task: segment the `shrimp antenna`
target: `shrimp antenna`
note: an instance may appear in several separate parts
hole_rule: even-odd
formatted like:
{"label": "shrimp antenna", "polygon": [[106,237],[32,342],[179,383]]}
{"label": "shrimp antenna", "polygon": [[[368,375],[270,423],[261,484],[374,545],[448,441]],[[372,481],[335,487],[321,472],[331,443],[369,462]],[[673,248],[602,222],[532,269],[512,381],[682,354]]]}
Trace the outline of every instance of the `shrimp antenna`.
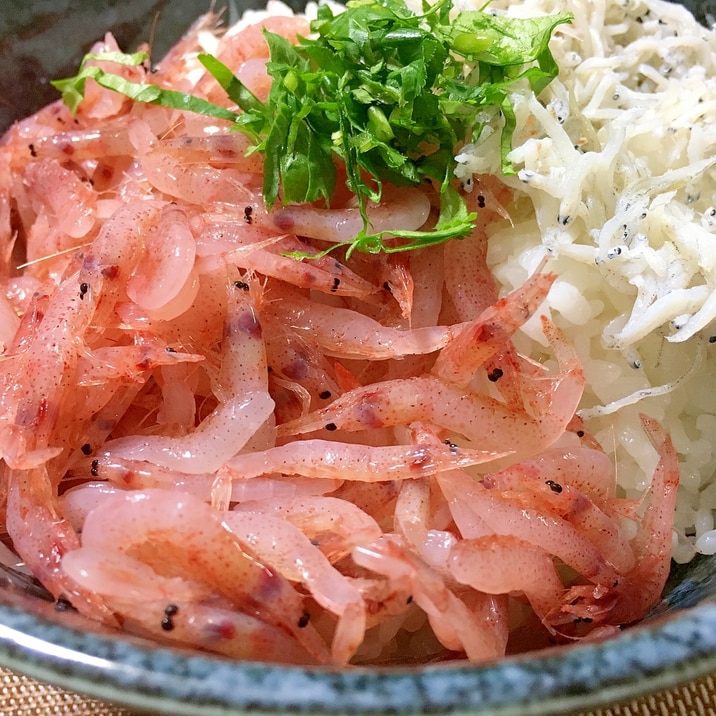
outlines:
{"label": "shrimp antenna", "polygon": [[154,42],[156,35],[156,31],[160,16],[162,10],[157,10],[154,14],[152,22],[150,29],[148,42],[149,50],[149,65],[150,69],[153,65],[152,56],[154,46]]}
{"label": "shrimp antenna", "polygon": [[46,255],[21,264],[16,267],[18,270],[26,268],[57,257],[62,256],[87,247],[91,246],[92,242],[88,242],[80,245],[75,246]]}

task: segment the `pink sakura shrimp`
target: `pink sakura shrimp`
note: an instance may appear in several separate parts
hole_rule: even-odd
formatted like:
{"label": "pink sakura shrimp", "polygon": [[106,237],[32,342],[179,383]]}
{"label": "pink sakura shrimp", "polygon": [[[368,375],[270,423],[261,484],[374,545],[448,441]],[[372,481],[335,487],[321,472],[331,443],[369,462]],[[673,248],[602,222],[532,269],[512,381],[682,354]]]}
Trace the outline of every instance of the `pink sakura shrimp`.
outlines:
{"label": "pink sakura shrimp", "polygon": [[[83,525],[82,544],[69,559],[73,574],[82,582],[84,575],[83,558],[94,563],[98,554],[110,557],[117,553],[135,558],[156,573],[168,577],[176,577],[205,586],[219,593],[232,608],[248,615],[277,626],[296,640],[317,660],[326,660],[327,654],[325,646],[310,624],[304,624],[304,601],[288,582],[256,559],[246,545],[237,539],[222,525],[221,516],[204,502],[179,491],[145,490],[117,493],[108,497],[87,515]],[[144,618],[141,602],[131,605],[135,611],[127,615],[140,620]],[[114,580],[114,588],[121,587],[119,580]],[[92,575],[92,565],[85,570]],[[225,636],[234,637],[232,630]],[[184,616],[177,615],[177,622]]]}
{"label": "pink sakura shrimp", "polygon": [[385,538],[369,547],[357,547],[353,553],[354,560],[364,567],[385,576],[399,588],[405,589],[425,612],[437,637],[446,648],[457,651],[464,651],[472,661],[488,660],[504,653],[507,636],[505,602],[498,603],[488,596],[473,593],[470,607],[450,589],[439,575],[407,550],[391,540]]}
{"label": "pink sakura shrimp", "polygon": [[[274,209],[266,217],[260,218],[280,231],[334,243],[350,241],[363,229],[363,220],[357,207],[350,207],[336,210],[319,208],[309,205],[297,205]],[[371,233],[420,229],[427,220],[430,213],[430,200],[421,190],[408,188],[386,197],[378,205],[368,204],[367,211]]]}
{"label": "pink sakura shrimp", "polygon": [[366,358],[377,360],[434,352],[447,345],[454,331],[452,327],[436,326],[403,330],[389,327],[357,311],[326,305],[290,293],[282,302],[269,303],[266,308],[273,320],[305,335],[307,341],[316,342],[325,355],[349,358]]}
{"label": "pink sakura shrimp", "polygon": [[413,479],[425,475],[431,475],[441,471],[484,463],[506,454],[460,448],[452,444],[424,445],[369,446],[328,440],[309,439],[271,448],[262,452],[240,454],[228,461],[224,468],[232,477],[249,478],[275,473],[300,475],[328,479],[344,479],[371,482],[387,480]]}
{"label": "pink sakura shrimp", "polygon": [[544,320],[543,324],[556,351],[561,371],[555,375],[541,379],[529,397],[531,413],[510,408],[500,401],[483,394],[467,393],[428,376],[389,381],[358,388],[345,394],[326,407],[279,427],[279,436],[304,434],[323,429],[353,431],[409,424],[418,421],[432,423],[454,434],[463,436],[482,449],[500,451],[505,444],[515,446],[515,456],[524,457],[535,454],[551,445],[562,433],[575,411],[582,393],[584,378],[577,356],[554,327]]}

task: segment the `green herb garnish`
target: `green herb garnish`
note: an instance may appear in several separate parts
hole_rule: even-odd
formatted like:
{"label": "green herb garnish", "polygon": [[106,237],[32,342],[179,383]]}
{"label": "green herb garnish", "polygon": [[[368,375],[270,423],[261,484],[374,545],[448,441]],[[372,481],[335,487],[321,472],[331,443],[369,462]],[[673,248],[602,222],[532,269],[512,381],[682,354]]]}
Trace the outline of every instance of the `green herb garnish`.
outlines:
{"label": "green herb garnish", "polygon": [[[274,81],[266,103],[259,101],[226,66],[208,54],[198,57],[241,110],[239,114],[192,96],[146,84],[133,83],[85,63],[88,58],[140,65],[147,55],[114,53],[86,56],[76,77],[53,82],[74,111],[82,99],[87,77],[132,99],[188,110],[228,120],[252,138],[264,158],[264,199],[269,209],[279,200],[284,204],[331,200],[337,181],[336,157],[344,163],[347,187],[356,195],[365,227],[348,246],[348,251],[398,251],[418,248],[469,234],[474,227],[475,214],[468,212],[463,197],[452,186],[456,149],[464,143],[476,141],[490,112],[502,112],[502,171],[510,174],[513,170],[507,159],[515,122],[510,96],[523,82],[539,94],[559,71],[547,44],[555,27],[572,19],[569,13],[530,19],[507,18],[484,11],[464,11],[451,18],[452,0],[423,3],[423,14],[412,13],[401,0],[350,0],[345,11],[336,14],[327,6],[320,6],[311,27],[313,34],[294,45],[279,35],[264,31],[271,52],[267,68]],[[427,181],[440,189],[442,210],[433,231],[370,233],[366,202],[380,200],[384,181],[399,186],[418,185]]]}

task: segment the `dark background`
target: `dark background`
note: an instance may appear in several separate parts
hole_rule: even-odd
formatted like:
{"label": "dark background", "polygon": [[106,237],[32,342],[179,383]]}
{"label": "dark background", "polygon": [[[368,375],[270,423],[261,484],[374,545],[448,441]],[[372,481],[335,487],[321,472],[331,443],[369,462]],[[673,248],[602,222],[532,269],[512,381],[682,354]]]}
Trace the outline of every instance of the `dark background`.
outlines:
{"label": "dark background", "polygon": [[[237,20],[244,8],[264,6],[265,0],[209,0],[0,0],[0,134],[16,119],[23,117],[58,97],[58,93],[48,84],[51,79],[73,75],[87,49],[108,30],[112,31],[123,51],[133,51],[139,44],[150,40],[151,30],[155,24],[152,58],[158,60],[199,15],[213,8],[217,12],[222,10],[228,23]],[[716,15],[716,0],[683,0],[683,4],[695,11],[697,18],[706,25],[712,24]],[[288,3],[300,8],[303,0],[292,0]]]}

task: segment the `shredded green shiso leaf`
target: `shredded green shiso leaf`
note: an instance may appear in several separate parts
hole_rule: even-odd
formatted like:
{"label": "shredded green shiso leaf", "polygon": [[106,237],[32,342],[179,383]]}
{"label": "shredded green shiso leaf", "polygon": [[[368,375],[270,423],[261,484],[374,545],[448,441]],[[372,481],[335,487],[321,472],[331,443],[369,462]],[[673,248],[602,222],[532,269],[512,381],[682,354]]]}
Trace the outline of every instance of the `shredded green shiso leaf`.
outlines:
{"label": "shredded green shiso leaf", "polygon": [[[337,183],[336,158],[345,165],[346,185],[356,196],[365,226],[347,246],[347,251],[391,252],[415,249],[468,235],[474,227],[476,214],[469,212],[463,198],[453,184],[456,148],[480,137],[486,109],[499,110],[504,118],[501,140],[503,173],[514,172],[508,158],[516,121],[510,97],[517,83],[526,82],[537,95],[557,76],[558,68],[548,46],[554,28],[573,19],[569,13],[526,19],[508,18],[482,10],[464,11],[451,17],[452,0],[423,3],[423,14],[414,14],[402,0],[350,0],[345,10],[335,14],[328,5],[319,5],[317,17],[311,24],[312,35],[293,44],[277,34],[263,31],[271,53],[266,69],[273,80],[267,102],[259,101],[225,64],[205,53],[198,58],[241,111],[235,112],[192,95],[128,80],[86,62],[101,59],[135,67],[148,61],[146,53],[106,53],[85,55],[76,76],[52,82],[74,113],[82,101],[87,78],[134,100],[195,112],[232,122],[235,128],[247,134],[264,157],[263,199],[269,209],[278,201],[289,204],[331,200]],[[399,186],[416,186],[428,181],[440,191],[441,206],[438,220],[433,230],[371,233],[366,202],[379,202],[384,182]]]}

